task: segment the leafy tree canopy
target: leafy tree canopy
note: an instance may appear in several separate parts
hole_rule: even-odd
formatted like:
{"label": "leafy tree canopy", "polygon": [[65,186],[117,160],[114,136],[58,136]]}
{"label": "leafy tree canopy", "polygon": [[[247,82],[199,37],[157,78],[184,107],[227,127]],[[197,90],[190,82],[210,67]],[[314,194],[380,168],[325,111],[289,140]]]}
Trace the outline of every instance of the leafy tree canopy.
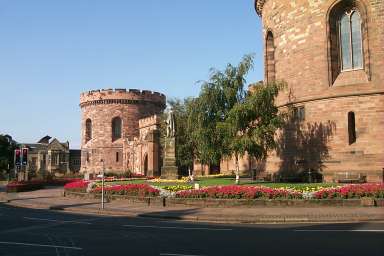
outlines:
{"label": "leafy tree canopy", "polygon": [[244,88],[246,83],[245,77],[253,67],[253,55],[246,55],[236,67],[228,63],[224,71],[219,71],[212,68],[210,77],[208,81],[203,81],[200,94],[192,103],[193,107],[188,117],[188,122],[190,126],[192,139],[195,141],[197,154],[196,155],[201,163],[211,165],[218,165],[223,156],[226,155],[226,148],[224,147],[225,133],[218,132],[217,128],[217,124],[226,120],[231,109],[237,104],[243,103],[247,94]]}
{"label": "leafy tree canopy", "polygon": [[0,135],[0,170],[7,170],[9,163],[9,168],[13,168],[13,165],[14,151],[16,147],[16,143],[12,140],[12,137],[8,135]]}

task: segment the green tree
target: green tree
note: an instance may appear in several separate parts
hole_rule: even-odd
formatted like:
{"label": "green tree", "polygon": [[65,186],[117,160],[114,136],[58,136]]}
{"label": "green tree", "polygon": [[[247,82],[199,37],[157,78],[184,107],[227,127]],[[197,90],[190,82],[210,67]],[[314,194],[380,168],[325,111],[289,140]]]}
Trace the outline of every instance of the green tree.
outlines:
{"label": "green tree", "polygon": [[11,136],[7,135],[0,135],[0,171],[4,170],[8,170],[8,165],[9,167],[9,168],[13,168],[14,151],[16,148],[16,143],[13,141]]}
{"label": "green tree", "polygon": [[217,131],[223,139],[223,147],[227,150],[223,151],[224,156],[233,157],[235,162],[236,170],[236,183],[239,183],[239,158],[244,156],[247,153],[259,160],[265,159],[268,151],[276,147],[275,136],[276,130],[282,126],[284,122],[284,116],[278,112],[278,109],[275,105],[275,99],[280,91],[285,85],[281,82],[266,84],[259,84],[255,87],[253,92],[248,94],[242,102],[237,102],[229,112],[226,119],[217,123]]}
{"label": "green tree", "polygon": [[[191,98],[187,98],[183,100],[177,99],[172,99],[168,100],[168,104],[173,110],[175,117],[176,132],[175,136],[176,142],[176,163],[179,169],[182,174],[187,174],[189,169],[193,167],[194,152],[194,148],[192,138],[189,133],[188,120],[190,102],[194,100]],[[161,137],[162,145],[164,145],[165,139],[166,130],[165,125],[165,120],[167,116],[167,111],[162,116]]]}
{"label": "green tree", "polygon": [[196,151],[195,155],[202,164],[213,165],[219,165],[223,156],[228,154],[227,149],[224,145],[225,139],[224,137],[225,133],[219,133],[217,124],[223,122],[227,119],[228,114],[235,105],[244,102],[246,95],[244,88],[246,82],[245,78],[248,73],[253,67],[253,55],[246,55],[241,61],[237,67],[230,64],[227,65],[224,71],[220,71],[212,69],[209,80],[202,82],[201,92],[197,98],[190,102],[191,107],[188,117],[188,123],[189,131],[194,142]]}
{"label": "green tree", "polygon": [[182,101],[180,100],[170,100],[169,103],[173,110],[175,115],[176,131],[176,158],[177,164],[182,172],[186,174],[188,170],[193,166],[193,157],[194,153],[192,139],[188,131],[188,110],[189,102],[193,99],[187,98]]}

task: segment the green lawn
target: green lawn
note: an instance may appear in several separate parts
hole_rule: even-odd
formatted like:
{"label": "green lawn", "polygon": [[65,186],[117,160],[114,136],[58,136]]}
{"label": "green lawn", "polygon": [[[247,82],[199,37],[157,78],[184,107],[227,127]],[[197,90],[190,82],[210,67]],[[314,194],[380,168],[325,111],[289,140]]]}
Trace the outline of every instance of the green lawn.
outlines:
{"label": "green lawn", "polygon": [[[330,183],[275,183],[269,182],[255,181],[248,179],[240,179],[240,184],[238,185],[257,186],[263,186],[275,188],[288,187],[296,188],[301,189],[308,187],[310,188],[315,187],[315,188],[320,186],[325,187],[331,187],[336,185],[338,184]],[[235,179],[233,178],[200,178],[202,179],[195,181],[200,184],[201,187],[213,186],[224,185],[234,185],[235,183]]]}
{"label": "green lawn", "polygon": [[[291,188],[302,189],[308,188],[327,187],[337,186],[339,184],[331,183],[274,183],[270,182],[254,181],[248,178],[242,178],[239,185],[256,186],[264,186],[274,188],[283,188],[287,187]],[[195,180],[195,183],[199,183],[200,187],[216,186],[235,185],[235,178],[201,178]],[[193,185],[188,183],[169,183],[171,182],[163,183],[152,183],[145,180],[140,179],[140,180],[121,181],[107,182],[104,184],[108,185],[112,185],[135,184],[152,184],[161,187],[165,186],[178,185]]]}
{"label": "green lawn", "polygon": [[[142,184],[146,183],[146,180],[142,179],[138,179],[140,180],[136,180],[122,181],[116,181],[110,182],[112,181],[106,181],[105,184],[108,185],[117,185],[134,184]],[[100,182],[101,184],[101,181]]]}
{"label": "green lawn", "polygon": [[235,184],[235,179],[233,178],[201,178],[197,180],[196,179],[195,183],[198,183],[201,187],[214,186],[233,185]]}

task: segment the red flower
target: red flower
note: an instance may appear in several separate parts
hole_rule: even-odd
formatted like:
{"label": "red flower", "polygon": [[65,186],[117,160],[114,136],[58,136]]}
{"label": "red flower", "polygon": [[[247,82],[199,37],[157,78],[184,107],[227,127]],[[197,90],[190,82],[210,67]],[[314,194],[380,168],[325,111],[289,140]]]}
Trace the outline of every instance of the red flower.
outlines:
{"label": "red flower", "polygon": [[197,190],[179,191],[181,192],[176,193],[176,197],[181,198],[214,198],[237,199],[247,199],[266,198],[270,199],[283,198],[295,199],[302,198],[302,194],[299,192],[283,189],[270,188],[266,187],[258,186],[260,187],[252,186],[242,186],[235,185],[231,186],[222,186],[210,187]]}
{"label": "red flower", "polygon": [[358,184],[346,185],[341,187],[335,188],[325,188],[318,191],[314,193],[314,197],[318,199],[322,199],[326,198],[330,199],[335,198],[341,198],[345,199],[352,198],[371,197],[380,198],[384,198],[384,183],[367,183],[365,184]]}
{"label": "red flower", "polygon": [[[124,195],[135,196],[143,197],[152,196],[158,196],[159,194],[159,190],[155,189],[150,186],[146,184],[128,184],[124,185],[119,185],[109,186],[104,188],[105,193],[110,194]],[[101,193],[101,187],[97,187],[90,192],[94,193]]]}

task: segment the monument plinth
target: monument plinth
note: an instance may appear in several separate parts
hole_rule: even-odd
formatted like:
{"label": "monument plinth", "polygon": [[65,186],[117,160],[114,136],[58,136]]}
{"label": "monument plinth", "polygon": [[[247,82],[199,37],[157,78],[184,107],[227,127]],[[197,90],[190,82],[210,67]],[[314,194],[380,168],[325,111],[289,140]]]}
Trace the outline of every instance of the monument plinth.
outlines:
{"label": "monument plinth", "polygon": [[166,120],[167,128],[167,132],[165,140],[165,145],[163,165],[161,171],[161,178],[164,179],[178,179],[178,169],[176,163],[176,156],[175,123],[174,113],[171,109]]}
{"label": "monument plinth", "polygon": [[165,145],[165,152],[162,169],[161,172],[161,178],[164,179],[177,179],[178,177],[178,169],[176,165],[175,148],[175,138],[166,138]]}

